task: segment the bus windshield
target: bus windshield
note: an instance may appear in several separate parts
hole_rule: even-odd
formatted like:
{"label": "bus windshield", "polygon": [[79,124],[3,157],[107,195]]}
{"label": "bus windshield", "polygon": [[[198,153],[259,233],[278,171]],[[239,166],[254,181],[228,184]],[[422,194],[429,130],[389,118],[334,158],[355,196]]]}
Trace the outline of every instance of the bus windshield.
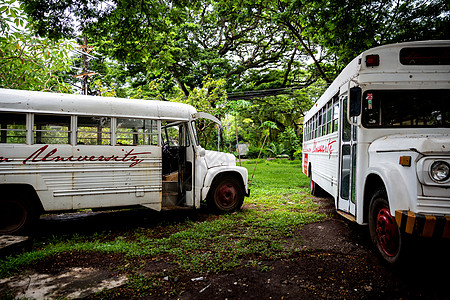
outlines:
{"label": "bus windshield", "polygon": [[363,104],[362,123],[364,127],[373,128],[379,128],[402,127],[406,128],[417,127],[450,127],[450,90],[445,89],[439,90],[370,90],[365,92],[363,96]]}

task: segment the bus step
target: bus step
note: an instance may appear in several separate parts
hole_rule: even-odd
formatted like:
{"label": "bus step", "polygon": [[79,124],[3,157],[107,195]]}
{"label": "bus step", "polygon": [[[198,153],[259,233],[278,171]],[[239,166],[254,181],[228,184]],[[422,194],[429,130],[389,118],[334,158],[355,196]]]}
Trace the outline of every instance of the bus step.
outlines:
{"label": "bus step", "polygon": [[174,206],[177,204],[178,198],[178,193],[175,193],[163,192],[162,197],[162,207],[170,206]]}
{"label": "bus step", "polygon": [[348,220],[353,221],[351,222],[356,222],[356,220],[355,216],[352,215],[346,212],[339,210],[337,210],[337,213],[340,214],[340,215]]}

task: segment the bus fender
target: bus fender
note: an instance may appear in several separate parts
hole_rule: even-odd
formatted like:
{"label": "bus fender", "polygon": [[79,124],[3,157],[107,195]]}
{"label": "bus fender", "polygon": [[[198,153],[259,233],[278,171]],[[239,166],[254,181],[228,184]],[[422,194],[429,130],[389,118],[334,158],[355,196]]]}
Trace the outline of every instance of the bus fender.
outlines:
{"label": "bus fender", "polygon": [[[387,192],[390,209],[392,215],[394,215],[396,210],[403,210],[409,207],[409,192],[411,191],[406,190],[407,185],[402,173],[398,171],[397,165],[390,163],[385,163],[380,167],[373,168],[367,173],[378,175],[381,179]],[[370,201],[370,198],[365,200]]]}
{"label": "bus fender", "polygon": [[244,192],[247,197],[249,195],[248,184],[248,172],[246,168],[237,166],[232,167],[228,166],[224,167],[216,167],[208,169],[206,176],[205,176],[201,194],[202,201],[207,198],[210,188],[214,180],[217,176],[224,175],[231,175],[237,177],[242,183],[244,188]]}

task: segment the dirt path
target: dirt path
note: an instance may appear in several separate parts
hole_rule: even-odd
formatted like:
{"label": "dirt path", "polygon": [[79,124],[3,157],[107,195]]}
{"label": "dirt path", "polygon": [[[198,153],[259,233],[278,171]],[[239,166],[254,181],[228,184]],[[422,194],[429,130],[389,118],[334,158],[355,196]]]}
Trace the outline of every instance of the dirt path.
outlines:
{"label": "dirt path", "polygon": [[[151,258],[143,262],[146,267],[142,269],[143,275],[159,277],[160,285],[143,299],[341,299],[408,299],[412,298],[449,299],[450,289],[446,272],[450,268],[449,243],[430,241],[420,244],[417,250],[412,253],[407,264],[398,270],[387,268],[374,253],[365,228],[342,219],[333,213],[333,207],[330,199],[318,199],[322,211],[327,213],[330,217],[324,221],[310,224],[298,230],[297,235],[303,237],[303,249],[287,259],[259,262],[252,265],[248,260],[243,266],[227,272],[203,275],[187,273],[164,277],[163,272],[176,270],[176,266],[171,264],[170,260],[154,262]],[[113,270],[123,262],[123,256],[119,254],[96,254],[80,252],[61,253],[27,269],[24,274],[7,279],[0,280],[0,295],[14,296],[7,291],[16,290],[15,296],[40,299],[45,298],[78,298],[99,299],[93,294],[104,288],[110,289],[108,298],[126,299],[136,297],[136,291],[127,287],[125,274]],[[113,230],[117,223],[113,211],[110,215],[104,213],[84,216],[50,217],[41,221],[41,226],[53,229],[53,234],[72,230],[87,231],[94,224]],[[121,213],[121,221],[131,229],[149,220],[140,211]]]}
{"label": "dirt path", "polygon": [[448,245],[444,245],[448,251],[441,249],[435,252],[436,248],[441,247],[440,243],[432,245],[426,252],[434,257],[416,259],[400,270],[393,270],[386,267],[373,252],[366,235],[365,229],[342,220],[333,218],[320,223],[314,223],[306,226],[297,233],[305,237],[305,250],[289,259],[263,262],[264,266],[239,268],[230,272],[210,276],[201,282],[188,284],[180,299],[344,299],[406,299],[410,298],[449,299],[450,295],[450,288],[448,284],[448,276],[443,271],[449,268]]}

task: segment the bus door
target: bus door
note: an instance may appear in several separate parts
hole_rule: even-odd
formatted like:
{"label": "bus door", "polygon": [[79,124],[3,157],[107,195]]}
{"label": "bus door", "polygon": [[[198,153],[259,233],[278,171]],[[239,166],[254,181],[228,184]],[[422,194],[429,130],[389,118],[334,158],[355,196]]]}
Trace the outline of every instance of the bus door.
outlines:
{"label": "bus door", "polygon": [[354,216],[355,214],[355,200],[356,160],[356,156],[357,134],[356,127],[350,124],[347,119],[348,96],[341,96],[341,104],[340,125],[340,157],[339,192],[337,209]]}
{"label": "bus door", "polygon": [[193,160],[192,147],[190,147],[190,141],[189,134],[187,134],[187,126],[185,122],[176,122],[162,127],[162,138],[163,142],[162,157],[163,191],[167,195],[164,195],[167,201],[163,201],[168,206],[192,206],[192,196],[190,192],[192,189],[192,173]]}

